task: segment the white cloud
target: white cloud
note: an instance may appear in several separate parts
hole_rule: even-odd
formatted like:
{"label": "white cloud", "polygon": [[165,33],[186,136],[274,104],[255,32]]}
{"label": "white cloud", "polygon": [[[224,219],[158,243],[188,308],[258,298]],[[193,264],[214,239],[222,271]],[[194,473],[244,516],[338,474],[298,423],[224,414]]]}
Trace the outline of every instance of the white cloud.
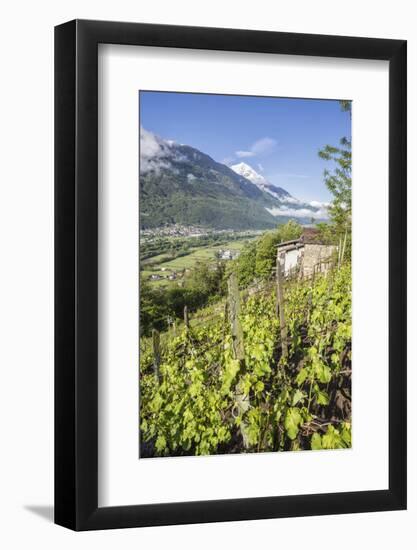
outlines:
{"label": "white cloud", "polygon": [[299,209],[283,207],[267,208],[265,209],[274,216],[283,216],[299,218],[327,219],[328,217],[327,209],[323,208],[318,210],[311,210],[307,208],[301,208]]}
{"label": "white cloud", "polygon": [[250,157],[256,156],[255,155],[255,153],[251,151],[236,151],[235,153],[237,157],[241,158]]}
{"label": "white cloud", "polygon": [[290,173],[276,173],[278,174],[274,174],[270,177],[283,178],[295,178],[300,179],[298,178],[305,179],[311,177],[309,176],[304,174]]}
{"label": "white cloud", "polygon": [[254,142],[248,150],[239,150],[234,153],[238,158],[255,157],[253,156],[264,155],[270,153],[275,148],[277,144],[276,140],[268,137],[264,137]]}
{"label": "white cloud", "polygon": [[178,152],[178,145],[174,140],[166,141],[141,126],[140,131],[140,172],[143,174],[152,171],[158,172],[162,168],[170,168],[175,171],[172,167],[171,161],[178,162],[185,161],[185,156]]}
{"label": "white cloud", "polygon": [[257,163],[259,164],[257,165],[259,170],[262,172],[264,171],[264,168],[262,164],[261,163]]}
{"label": "white cloud", "polygon": [[277,143],[274,139],[267,137],[266,137],[257,141],[252,145],[251,150],[252,151],[257,155],[270,153],[275,147]]}
{"label": "white cloud", "polygon": [[310,201],[312,202],[309,202],[310,206],[311,206],[314,208],[323,209],[321,208],[326,208],[330,205],[329,204],[328,202]]}
{"label": "white cloud", "polygon": [[145,158],[159,156],[163,149],[163,145],[162,141],[157,138],[154,134],[141,127],[140,130],[140,136],[141,144],[140,142],[141,151],[141,155]]}
{"label": "white cloud", "polygon": [[294,204],[299,204],[300,202],[300,200],[295,198],[291,196],[285,196],[280,198],[281,202],[289,203]]}
{"label": "white cloud", "polygon": [[169,152],[169,145],[154,134],[141,127],[140,130],[140,169],[141,173],[146,173],[152,170],[158,171],[163,167],[168,167],[171,165],[163,158],[168,156]]}

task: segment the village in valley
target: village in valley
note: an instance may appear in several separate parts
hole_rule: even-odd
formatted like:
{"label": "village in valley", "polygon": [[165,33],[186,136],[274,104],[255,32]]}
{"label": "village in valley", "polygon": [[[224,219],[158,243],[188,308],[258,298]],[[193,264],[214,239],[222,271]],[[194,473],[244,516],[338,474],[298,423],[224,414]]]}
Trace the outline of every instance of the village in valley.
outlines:
{"label": "village in valley", "polygon": [[[228,262],[238,258],[244,245],[260,235],[262,231],[247,231],[233,234],[233,241],[229,231],[211,231],[203,227],[174,224],[141,232],[142,245],[157,245],[163,243],[168,239],[177,244],[182,243],[187,239],[189,246],[184,252],[184,244],[178,249],[172,248],[165,253],[157,254],[149,258],[145,258],[141,263],[142,274],[149,282],[164,285],[175,283],[179,286],[183,286],[185,279],[199,262],[206,262],[213,271],[219,262]],[[317,272],[324,272],[330,264],[333,255],[338,252],[338,247],[324,243],[318,230],[313,227],[305,226],[299,238],[280,244],[278,248],[280,253],[284,259],[283,269],[286,277],[290,275],[296,270],[303,276],[309,276]],[[343,252],[343,241],[339,253]],[[214,244],[218,241],[225,244]]]}
{"label": "village in valley", "polygon": [[141,272],[145,280],[152,284],[160,286],[176,283],[179,287],[183,285],[185,279],[196,265],[201,262],[208,263],[213,270],[218,262],[225,262],[237,259],[244,245],[262,234],[261,230],[234,232],[227,230],[215,230],[197,226],[188,226],[180,224],[167,225],[160,227],[142,230],[140,235],[141,243]]}
{"label": "village in valley", "polygon": [[[150,281],[159,281],[164,280],[173,281],[180,280],[186,276],[192,270],[189,268],[185,268],[176,270],[171,268],[165,267],[160,267],[160,273],[151,273],[148,277]],[[214,252],[213,259],[221,261],[233,260],[238,258],[240,251],[227,248],[224,249],[220,248]]]}

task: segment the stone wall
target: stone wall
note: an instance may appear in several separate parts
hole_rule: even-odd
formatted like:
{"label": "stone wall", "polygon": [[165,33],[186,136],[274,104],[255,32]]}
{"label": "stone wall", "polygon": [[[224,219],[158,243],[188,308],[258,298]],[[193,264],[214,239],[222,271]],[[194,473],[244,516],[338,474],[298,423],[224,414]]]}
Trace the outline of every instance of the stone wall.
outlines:
{"label": "stone wall", "polygon": [[[325,262],[331,259],[332,256],[337,249],[337,246],[333,245],[313,244],[305,244],[303,250],[303,258],[302,262],[303,268],[303,276],[306,277],[312,276],[313,272],[314,266],[321,262]],[[324,272],[329,269],[329,264],[324,264],[318,269]]]}

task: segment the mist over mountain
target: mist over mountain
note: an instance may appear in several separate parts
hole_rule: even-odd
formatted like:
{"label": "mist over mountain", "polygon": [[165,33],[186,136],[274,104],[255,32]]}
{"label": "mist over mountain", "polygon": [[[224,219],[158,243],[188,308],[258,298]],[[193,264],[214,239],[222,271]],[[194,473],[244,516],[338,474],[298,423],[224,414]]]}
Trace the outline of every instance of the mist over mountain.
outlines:
{"label": "mist over mountain", "polygon": [[214,229],[231,229],[238,230],[271,228],[290,219],[295,219],[301,223],[311,223],[311,218],[320,219],[326,216],[321,204],[304,203],[295,198],[284,189],[273,185],[246,163],[242,163],[229,167],[216,161],[204,153],[192,147],[163,139],[141,127],[140,140],[140,224],[142,229],[159,227],[164,225],[177,224],[201,226]]}

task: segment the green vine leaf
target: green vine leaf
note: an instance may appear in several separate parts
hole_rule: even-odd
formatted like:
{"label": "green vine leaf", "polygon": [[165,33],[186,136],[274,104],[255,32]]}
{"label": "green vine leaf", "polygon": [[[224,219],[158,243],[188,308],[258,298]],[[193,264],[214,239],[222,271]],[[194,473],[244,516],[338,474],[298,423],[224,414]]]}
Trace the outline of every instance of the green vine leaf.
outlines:
{"label": "green vine leaf", "polygon": [[294,392],[292,400],[292,405],[293,407],[306,398],[306,393],[298,389]]}
{"label": "green vine leaf", "polygon": [[299,427],[303,422],[302,417],[298,408],[291,407],[287,411],[285,416],[284,425],[287,434],[290,439],[293,440],[297,437],[299,431]]}
{"label": "green vine leaf", "polygon": [[232,359],[228,361],[223,377],[223,381],[221,389],[221,393],[224,395],[229,393],[232,384],[240,368],[239,360]]}
{"label": "green vine leaf", "polygon": [[312,436],[311,441],[311,449],[314,450],[321,450],[322,448],[322,444],[321,437],[318,433],[314,433]]}

